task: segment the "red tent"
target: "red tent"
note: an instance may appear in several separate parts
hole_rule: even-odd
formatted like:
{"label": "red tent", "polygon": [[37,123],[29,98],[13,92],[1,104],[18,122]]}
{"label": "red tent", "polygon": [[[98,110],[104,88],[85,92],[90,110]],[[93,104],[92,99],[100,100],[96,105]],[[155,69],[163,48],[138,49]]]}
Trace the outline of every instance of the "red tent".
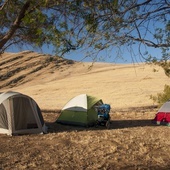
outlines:
{"label": "red tent", "polygon": [[158,111],[154,119],[154,122],[159,125],[161,124],[164,125],[170,126],[170,101],[167,101],[167,102],[162,105],[162,106]]}

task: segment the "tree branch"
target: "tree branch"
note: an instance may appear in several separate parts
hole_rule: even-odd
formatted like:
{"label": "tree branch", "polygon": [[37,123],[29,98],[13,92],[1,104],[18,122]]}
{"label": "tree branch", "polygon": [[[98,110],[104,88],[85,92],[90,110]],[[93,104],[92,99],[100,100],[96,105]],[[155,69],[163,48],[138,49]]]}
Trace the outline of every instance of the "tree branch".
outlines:
{"label": "tree branch", "polygon": [[4,6],[5,7],[9,0],[6,0],[3,5],[0,6],[0,11],[3,10]]}
{"label": "tree branch", "polygon": [[126,37],[132,40],[140,42],[148,46],[149,47],[159,48],[162,47],[170,47],[170,44],[165,43],[164,45],[164,43],[158,44],[157,44],[152,41],[144,39],[132,37],[133,36],[128,36]]}
{"label": "tree branch", "polygon": [[23,6],[18,15],[18,16],[14,22],[9,30],[6,34],[0,41],[0,49],[2,49],[2,48],[13,35],[20,25],[21,22],[24,17],[26,12],[28,9],[30,5],[30,0],[27,0],[25,4]]}

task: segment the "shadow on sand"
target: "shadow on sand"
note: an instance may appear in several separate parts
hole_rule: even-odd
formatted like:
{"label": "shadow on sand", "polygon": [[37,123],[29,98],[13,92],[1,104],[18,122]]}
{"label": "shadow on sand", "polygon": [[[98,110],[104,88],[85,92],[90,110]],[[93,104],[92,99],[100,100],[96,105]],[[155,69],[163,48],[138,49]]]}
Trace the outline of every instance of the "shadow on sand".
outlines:
{"label": "shadow on sand", "polygon": [[[105,130],[108,129],[104,126],[100,126],[94,127],[96,126],[90,127],[84,127],[69,125],[60,124],[55,122],[46,122],[46,124],[48,127],[48,131],[49,133],[69,131],[79,131],[96,130]],[[119,129],[128,128],[141,127],[152,126],[156,126],[151,119],[147,119],[145,120],[112,120],[110,126],[111,127],[107,130]]]}
{"label": "shadow on sand", "polygon": [[152,126],[156,126],[153,122],[153,120],[151,119],[148,119],[144,120],[113,120],[111,123],[111,129],[121,129],[126,128],[139,127]]}
{"label": "shadow on sand", "polygon": [[[122,120],[121,118],[119,119],[114,120],[114,117],[111,121],[110,128],[107,130],[118,129],[130,128],[139,127],[154,126],[158,126],[154,123],[153,123],[152,119],[128,119],[130,118],[124,119]],[[68,131],[66,132],[73,131],[79,131],[96,130],[104,130],[108,129],[104,126],[100,126],[96,127],[95,126],[91,127],[84,127],[69,125],[60,124],[55,122],[56,121],[50,122],[51,121],[46,121],[46,125],[48,126],[48,132],[50,133],[61,132]],[[117,112],[124,114],[125,113],[132,112],[132,111],[136,113],[143,113],[152,111],[158,108],[156,107],[158,106],[144,106],[142,107],[134,107],[126,109],[118,110]],[[56,118],[52,120],[56,120],[58,116],[59,111],[55,111],[52,116]],[[115,109],[112,113],[116,112]],[[43,111],[47,114],[49,113],[47,112]],[[51,112],[50,110],[49,112]],[[156,114],[156,111],[155,112]]]}

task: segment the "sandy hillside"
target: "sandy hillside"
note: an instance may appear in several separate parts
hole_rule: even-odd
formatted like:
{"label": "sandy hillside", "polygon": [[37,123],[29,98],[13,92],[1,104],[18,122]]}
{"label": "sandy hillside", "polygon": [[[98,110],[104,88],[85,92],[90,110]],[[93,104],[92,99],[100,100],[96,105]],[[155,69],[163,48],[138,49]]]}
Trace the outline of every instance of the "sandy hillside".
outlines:
{"label": "sandy hillside", "polygon": [[0,64],[0,76],[1,74],[0,83],[1,91],[14,90],[29,95],[35,99],[42,109],[61,109],[68,100],[79,94],[86,93],[103,99],[104,102],[111,104],[112,108],[123,108],[132,107],[149,106],[153,104],[152,100],[148,99],[150,95],[154,95],[163,90],[165,84],[169,84],[169,79],[165,75],[162,69],[157,67],[144,64],[116,64],[94,63],[93,68],[91,63],[78,63],[61,59],[62,58],[56,58],[52,60],[52,57],[27,51],[15,54],[5,54],[1,57]]}
{"label": "sandy hillside", "polygon": [[[170,129],[166,126],[157,126],[151,122],[158,109],[149,97],[162,91],[165,84],[169,84],[169,80],[165,75],[161,68],[144,64],[116,64],[94,63],[93,68],[91,63],[80,63],[60,58],[28,51],[24,51],[19,53],[5,53],[0,58],[0,92],[4,92],[9,90],[16,91],[29,95],[36,101],[42,110],[45,122],[48,127],[48,134],[43,134],[14,136],[0,135],[0,170],[59,170],[166,170],[170,169],[170,146]],[[68,100],[77,95],[83,93],[90,94],[102,99],[106,103],[111,104],[111,126],[109,130],[104,127],[89,127],[91,128],[69,126],[57,124],[55,121],[59,115],[57,111],[61,109]]]}

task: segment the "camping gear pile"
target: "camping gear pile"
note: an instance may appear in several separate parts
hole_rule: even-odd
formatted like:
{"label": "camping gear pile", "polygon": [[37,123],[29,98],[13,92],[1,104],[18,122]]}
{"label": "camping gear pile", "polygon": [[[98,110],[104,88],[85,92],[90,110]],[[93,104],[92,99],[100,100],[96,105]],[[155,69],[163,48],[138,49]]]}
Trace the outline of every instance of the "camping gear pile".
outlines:
{"label": "camping gear pile", "polygon": [[101,125],[102,126],[106,126],[109,130],[110,126],[110,114],[109,113],[111,108],[109,104],[103,104],[97,107],[98,117],[96,124],[96,126]]}

